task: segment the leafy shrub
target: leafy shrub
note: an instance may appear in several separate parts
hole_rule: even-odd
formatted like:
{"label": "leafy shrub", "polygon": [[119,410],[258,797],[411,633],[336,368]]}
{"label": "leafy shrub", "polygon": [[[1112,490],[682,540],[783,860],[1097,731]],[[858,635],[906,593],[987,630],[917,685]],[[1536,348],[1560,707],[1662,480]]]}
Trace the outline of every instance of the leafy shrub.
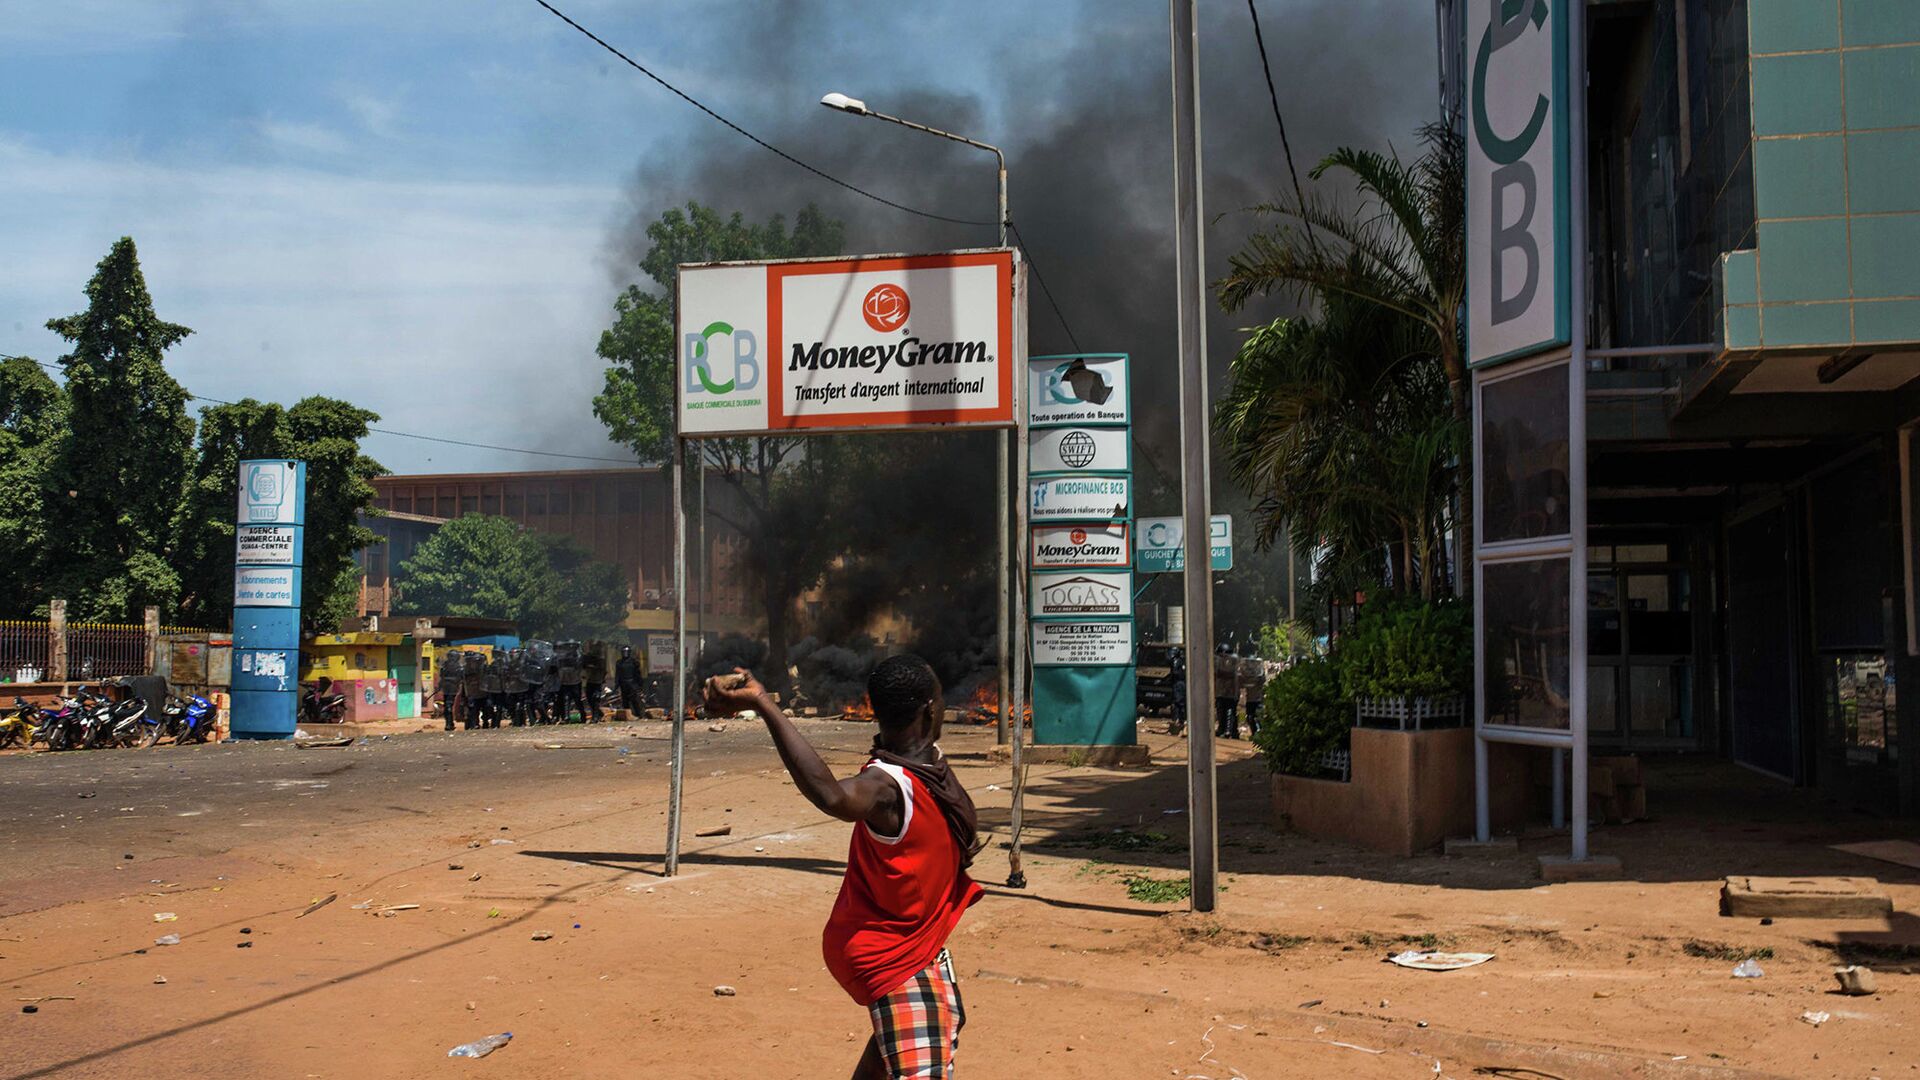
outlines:
{"label": "leafy shrub", "polygon": [[1273,771],[1296,775],[1313,775],[1318,771],[1317,760],[1323,752],[1342,749],[1352,723],[1351,699],[1343,693],[1337,661],[1325,657],[1300,661],[1271,678],[1266,686],[1262,721],[1254,739]]}
{"label": "leafy shrub", "polygon": [[1444,697],[1467,692],[1473,671],[1471,609],[1453,600],[1432,602],[1414,598],[1383,596],[1365,604],[1355,624],[1340,637],[1336,653],[1343,695],[1349,700],[1368,697]]}

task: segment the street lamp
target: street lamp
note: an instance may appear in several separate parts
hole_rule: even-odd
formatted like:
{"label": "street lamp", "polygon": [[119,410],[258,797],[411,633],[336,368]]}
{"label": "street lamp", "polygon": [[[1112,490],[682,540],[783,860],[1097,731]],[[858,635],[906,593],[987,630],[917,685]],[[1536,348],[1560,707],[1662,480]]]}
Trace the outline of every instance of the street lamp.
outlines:
{"label": "street lamp", "polygon": [[[996,740],[1005,744],[1009,735],[1009,716],[1012,712],[1014,795],[1009,886],[1018,888],[1026,886],[1020,859],[1020,831],[1023,788],[1022,745],[1024,741],[1022,709],[1009,707],[1009,673],[1013,663],[1024,663],[1024,656],[1014,659],[1009,648],[1010,610],[1010,575],[1014,539],[1011,535],[1009,491],[1010,432],[1002,429],[996,442],[998,535],[999,541],[997,636],[999,668]],[[998,147],[935,128],[871,110],[863,100],[832,91],[821,98],[819,103],[830,109],[892,123],[992,153],[997,162],[999,247],[1006,247],[1009,228],[1007,177],[1004,155]]]}

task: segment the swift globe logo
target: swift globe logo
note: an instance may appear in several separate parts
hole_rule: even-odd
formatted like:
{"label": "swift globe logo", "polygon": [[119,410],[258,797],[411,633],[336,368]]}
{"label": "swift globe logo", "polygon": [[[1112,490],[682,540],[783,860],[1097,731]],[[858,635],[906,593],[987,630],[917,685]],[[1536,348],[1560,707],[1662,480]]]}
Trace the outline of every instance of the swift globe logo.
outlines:
{"label": "swift globe logo", "polygon": [[890,333],[901,328],[907,320],[911,307],[910,299],[903,288],[893,283],[883,283],[872,288],[866,295],[862,304],[862,314],[865,321],[875,332]]}
{"label": "swift globe logo", "polygon": [[[761,373],[757,339],[751,330],[735,329],[729,322],[716,320],[697,333],[689,333],[684,337],[683,366],[685,370],[685,391],[689,398],[701,394],[721,397],[740,391],[749,391],[758,387]],[[715,354],[722,347],[731,355],[723,378],[716,369]]]}

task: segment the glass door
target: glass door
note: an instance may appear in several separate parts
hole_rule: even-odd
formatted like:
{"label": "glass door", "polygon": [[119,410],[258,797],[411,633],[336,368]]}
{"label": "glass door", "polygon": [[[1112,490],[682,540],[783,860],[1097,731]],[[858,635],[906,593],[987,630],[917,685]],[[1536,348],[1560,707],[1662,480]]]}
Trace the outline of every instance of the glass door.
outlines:
{"label": "glass door", "polygon": [[1686,748],[1695,743],[1694,678],[1693,576],[1679,543],[1600,544],[1589,548],[1589,728],[1595,740],[1622,748]]}

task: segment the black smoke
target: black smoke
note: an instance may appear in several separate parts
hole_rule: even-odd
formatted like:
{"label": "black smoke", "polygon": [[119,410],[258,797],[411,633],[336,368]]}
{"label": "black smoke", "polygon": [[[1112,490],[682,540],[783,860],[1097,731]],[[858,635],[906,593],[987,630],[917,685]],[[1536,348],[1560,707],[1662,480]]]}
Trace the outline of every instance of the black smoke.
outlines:
{"label": "black smoke", "polygon": [[[1030,306],[1031,352],[1119,351],[1133,356],[1138,514],[1176,513],[1178,466],[1168,6],[1147,0],[1096,0],[1058,5],[1049,34],[1008,42],[983,7],[979,40],[955,45],[969,55],[992,42],[996,57],[972,91],[932,90],[887,62],[914,8],[876,0],[754,5],[755,17],[733,19],[729,55],[752,58],[753,78],[766,92],[735,118],[769,141],[875,194],[951,216],[992,221],[995,187],[991,156],[878,121],[835,113],[812,103],[828,89],[863,97],[872,108],[1001,144],[1007,153],[1012,217],[1066,324],[1034,280]],[[1415,0],[1261,0],[1263,26],[1296,163],[1302,174],[1338,145],[1414,150],[1413,131],[1437,111],[1433,7]],[[954,225],[901,213],[824,182],[714,123],[639,162],[631,190],[631,217],[614,231],[610,253],[622,284],[637,279],[645,226],[668,208],[694,200],[757,220],[815,203],[845,223],[848,252],[928,251],[993,245],[994,227]],[[1228,257],[1261,221],[1245,208],[1281,198],[1290,183],[1245,4],[1219,0],[1201,5],[1206,267],[1211,280],[1225,274]],[[919,635],[959,666],[991,652],[976,628],[992,624],[991,572],[969,573],[968,599]],[[1287,312],[1278,298],[1261,309],[1228,316],[1214,305],[1207,323],[1210,379],[1216,390],[1246,326]],[[975,503],[929,519],[903,520],[891,543],[910,546],[915,529],[970,530],[985,569],[992,546],[992,506]],[[922,484],[976,492],[981,484],[954,482],[956,472],[990,469],[990,454],[928,452]],[[849,603],[885,603],[896,584],[866,568]],[[947,59],[943,42],[919,40],[911,45],[935,68]],[[1215,469],[1216,501],[1237,501]]]}

